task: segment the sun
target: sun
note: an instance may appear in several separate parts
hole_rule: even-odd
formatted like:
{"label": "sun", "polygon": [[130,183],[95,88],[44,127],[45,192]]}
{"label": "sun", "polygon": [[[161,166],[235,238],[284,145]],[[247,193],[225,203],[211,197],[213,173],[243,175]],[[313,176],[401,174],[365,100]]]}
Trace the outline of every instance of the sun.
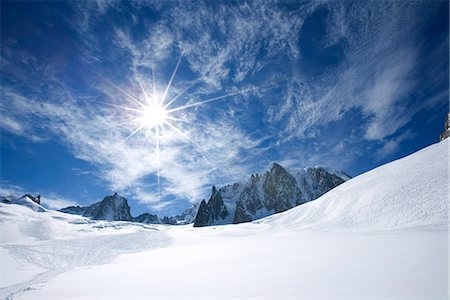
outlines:
{"label": "sun", "polygon": [[162,126],[167,120],[168,115],[168,111],[162,105],[158,103],[150,102],[143,107],[141,111],[141,116],[136,119],[142,127],[153,128],[158,126]]}

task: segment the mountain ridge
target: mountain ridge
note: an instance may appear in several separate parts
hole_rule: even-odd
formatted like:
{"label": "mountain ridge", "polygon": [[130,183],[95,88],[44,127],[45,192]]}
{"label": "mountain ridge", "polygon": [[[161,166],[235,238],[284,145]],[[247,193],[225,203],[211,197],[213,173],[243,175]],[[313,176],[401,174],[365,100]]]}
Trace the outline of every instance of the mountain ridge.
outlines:
{"label": "mountain ridge", "polygon": [[[175,225],[192,223],[200,203],[195,204],[180,214],[173,216],[166,216],[161,218],[156,215],[148,213],[144,213],[134,217],[131,215],[129,206],[126,198],[115,193],[115,194],[106,197],[102,200],[88,206],[71,206],[57,210],[61,212],[84,216],[96,220],[130,221],[134,222],[150,224],[166,224]],[[116,208],[120,211],[115,211]]]}
{"label": "mountain ridge", "polygon": [[248,222],[290,209],[301,204],[314,200],[330,190],[351,178],[350,176],[343,172],[332,171],[326,168],[320,167],[309,167],[298,170],[287,170],[278,163],[272,163],[271,168],[262,174],[257,173],[251,175],[247,181],[231,184],[223,187],[217,190],[213,185],[209,201],[202,200],[194,223],[194,227],[200,227],[213,225],[234,224]]}
{"label": "mountain ridge", "polygon": [[131,216],[127,199],[118,195],[107,196],[103,200],[88,206],[72,206],[60,209],[59,211],[83,216],[96,220],[130,221],[151,224],[163,224],[178,225],[194,223],[195,227],[214,225],[233,224],[248,222],[290,209],[301,204],[314,200],[352,177],[343,172],[317,166],[295,170],[287,169],[274,161],[270,168],[261,174],[253,174],[245,181],[238,182],[224,186],[218,189],[212,185],[211,195],[208,201],[202,200],[178,215],[161,217],[147,212],[135,217]]}

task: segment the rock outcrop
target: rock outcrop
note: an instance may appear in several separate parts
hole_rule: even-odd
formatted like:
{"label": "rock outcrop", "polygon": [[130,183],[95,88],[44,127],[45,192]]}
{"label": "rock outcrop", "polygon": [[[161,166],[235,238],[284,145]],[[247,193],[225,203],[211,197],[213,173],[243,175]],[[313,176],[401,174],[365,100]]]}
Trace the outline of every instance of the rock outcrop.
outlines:
{"label": "rock outcrop", "polygon": [[444,130],[440,135],[440,141],[441,141],[449,137],[450,135],[450,113],[448,113],[447,118],[444,125]]}

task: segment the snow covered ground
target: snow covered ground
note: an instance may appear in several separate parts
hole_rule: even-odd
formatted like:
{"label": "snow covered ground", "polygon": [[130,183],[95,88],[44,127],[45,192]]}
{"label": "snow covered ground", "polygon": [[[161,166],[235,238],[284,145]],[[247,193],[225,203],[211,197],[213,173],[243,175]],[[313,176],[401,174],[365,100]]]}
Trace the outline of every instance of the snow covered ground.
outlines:
{"label": "snow covered ground", "polygon": [[0,204],[0,224],[1,228],[0,245],[1,264],[0,281],[0,299],[15,296],[24,292],[32,286],[41,284],[64,272],[71,270],[77,267],[98,265],[112,262],[120,254],[140,252],[169,245],[173,242],[173,238],[169,237],[165,231],[150,225],[126,222],[92,221],[83,217],[52,211],[36,212],[26,206],[14,204]]}
{"label": "snow covered ground", "polygon": [[199,228],[190,226],[154,226],[121,222],[90,221],[84,218],[50,211],[36,212],[19,205],[0,204],[1,235],[0,240],[1,267],[0,298],[10,297],[15,299],[172,298],[229,298],[362,299],[447,299],[449,282],[448,271],[448,141],[444,141],[397,161],[385,165],[350,180],[314,201],[282,213],[251,223]]}

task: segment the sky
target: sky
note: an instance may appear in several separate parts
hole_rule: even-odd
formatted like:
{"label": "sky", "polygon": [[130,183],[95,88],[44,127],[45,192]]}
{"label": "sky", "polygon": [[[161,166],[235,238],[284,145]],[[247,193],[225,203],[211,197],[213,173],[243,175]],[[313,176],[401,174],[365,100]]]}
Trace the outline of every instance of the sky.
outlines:
{"label": "sky", "polygon": [[210,195],[212,185],[220,186],[247,179],[252,173],[264,172],[274,161],[291,170],[318,165],[346,172],[355,176],[385,163],[405,156],[438,141],[448,112],[449,96],[449,7],[448,1],[186,1],[51,1],[2,1],[1,6],[0,117],[1,165],[0,194],[41,193],[43,203],[51,208],[91,204],[116,191],[127,198],[134,216],[143,212],[155,213],[160,216],[176,214]]}

